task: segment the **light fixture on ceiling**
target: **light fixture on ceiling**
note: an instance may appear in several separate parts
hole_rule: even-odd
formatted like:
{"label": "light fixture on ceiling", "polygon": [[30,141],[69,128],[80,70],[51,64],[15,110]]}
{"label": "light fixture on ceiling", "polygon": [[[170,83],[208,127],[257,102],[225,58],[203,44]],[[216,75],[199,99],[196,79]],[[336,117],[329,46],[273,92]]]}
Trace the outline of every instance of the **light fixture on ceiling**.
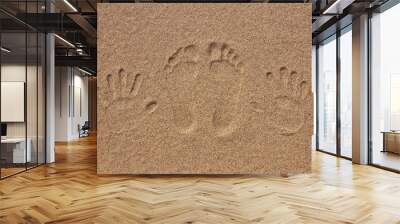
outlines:
{"label": "light fixture on ceiling", "polygon": [[65,4],[69,6],[74,12],[78,12],[78,10],[67,0],[63,0]]}
{"label": "light fixture on ceiling", "polygon": [[354,2],[356,0],[337,0],[326,9],[324,11],[322,14],[326,15],[329,14],[342,14],[344,9],[346,8]]}
{"label": "light fixture on ceiling", "polygon": [[76,51],[78,55],[87,55],[85,51],[84,53],[84,50],[80,48],[77,48]]}
{"label": "light fixture on ceiling", "polygon": [[75,48],[75,45],[68,41],[62,37],[56,34],[53,35],[63,42],[73,48]]}
{"label": "light fixture on ceiling", "polygon": [[90,76],[94,75],[93,74],[79,67],[77,67],[79,71],[84,72],[82,73],[89,75]]}
{"label": "light fixture on ceiling", "polygon": [[4,47],[1,47],[1,49],[0,47],[1,51],[8,53],[9,53],[12,51]]}

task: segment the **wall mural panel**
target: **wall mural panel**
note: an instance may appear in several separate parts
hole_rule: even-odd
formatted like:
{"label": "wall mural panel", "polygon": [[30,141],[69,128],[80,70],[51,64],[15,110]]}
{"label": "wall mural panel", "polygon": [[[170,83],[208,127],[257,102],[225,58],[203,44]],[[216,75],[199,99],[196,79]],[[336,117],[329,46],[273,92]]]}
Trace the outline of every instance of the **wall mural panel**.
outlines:
{"label": "wall mural panel", "polygon": [[98,21],[98,55],[99,63],[98,86],[98,174],[248,174],[289,175],[310,171],[313,116],[313,101],[311,91],[311,5],[307,4],[252,4],[99,4]]}

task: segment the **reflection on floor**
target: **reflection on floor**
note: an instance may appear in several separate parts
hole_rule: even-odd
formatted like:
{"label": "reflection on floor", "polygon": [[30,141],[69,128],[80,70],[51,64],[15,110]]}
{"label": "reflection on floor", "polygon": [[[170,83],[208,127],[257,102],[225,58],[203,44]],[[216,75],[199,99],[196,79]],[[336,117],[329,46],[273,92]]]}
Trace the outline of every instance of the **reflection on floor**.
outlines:
{"label": "reflection on floor", "polygon": [[17,173],[25,170],[25,167],[21,168],[1,168],[1,177],[3,178]]}
{"label": "reflection on floor", "polygon": [[393,169],[398,170],[400,171],[400,155],[398,154],[393,153],[389,152],[383,152],[376,150],[373,155],[373,164],[375,164]]}
{"label": "reflection on floor", "polygon": [[177,176],[96,176],[96,141],[94,136],[66,144],[57,144],[56,164],[42,166],[4,180],[0,181],[0,223],[173,223],[329,223],[399,223],[400,215],[400,175],[369,166],[353,165],[350,161],[318,152],[313,152],[312,173],[288,178],[280,177],[245,176],[201,176],[197,175]]}
{"label": "reflection on floor", "polygon": [[341,149],[341,155],[348,158],[352,158],[352,150],[351,148],[343,147]]}
{"label": "reflection on floor", "polygon": [[15,165],[11,164],[9,165],[5,165],[5,167],[1,168],[1,178],[3,178],[19,173],[24,171],[27,169],[33,168],[34,167],[38,165],[35,163],[28,163],[25,167],[25,164],[21,164]]}

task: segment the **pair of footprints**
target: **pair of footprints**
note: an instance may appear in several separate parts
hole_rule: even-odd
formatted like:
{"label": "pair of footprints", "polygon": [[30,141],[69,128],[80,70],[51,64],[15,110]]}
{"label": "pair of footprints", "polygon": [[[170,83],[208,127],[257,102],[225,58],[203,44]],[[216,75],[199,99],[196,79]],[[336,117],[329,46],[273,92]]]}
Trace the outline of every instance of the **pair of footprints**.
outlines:
{"label": "pair of footprints", "polygon": [[[203,61],[202,53],[196,45],[190,45],[179,49],[169,57],[168,62],[164,69],[167,79],[169,90],[169,96],[172,102],[173,116],[174,123],[178,132],[185,134],[191,133],[199,128],[199,98],[196,89],[198,85],[207,93],[212,102],[207,102],[213,109],[210,122],[217,136],[225,136],[230,134],[238,128],[240,123],[242,106],[240,103],[241,91],[245,77],[243,64],[234,50],[226,44],[213,42],[209,45],[207,53],[207,61]],[[267,124],[275,128],[280,134],[287,135],[293,134],[299,131],[304,123],[304,101],[308,95],[307,83],[295,72],[290,73],[286,67],[282,67],[278,76],[268,71],[265,75],[267,91],[260,94],[265,98],[252,100],[249,105],[250,109],[258,113],[267,114]],[[140,92],[141,85],[143,81],[143,75],[139,74],[134,75],[126,73],[122,68],[117,75],[109,74],[107,78],[112,102],[119,102],[137,97]],[[127,120],[121,119],[125,126],[135,127],[139,122],[158,108],[158,103],[154,100],[145,100],[143,106],[135,106],[133,113],[136,115]],[[125,108],[125,103],[116,103]],[[200,85],[206,83],[206,89]],[[112,115],[120,117],[119,113]],[[129,111],[116,109],[115,111]]]}
{"label": "pair of footprints", "polygon": [[[240,116],[238,116],[239,104],[239,98],[242,86],[244,75],[243,64],[234,50],[226,44],[213,42],[208,47],[207,51],[203,52],[195,45],[190,45],[179,49],[168,59],[168,63],[164,68],[169,89],[169,97],[172,102],[173,119],[176,129],[179,133],[186,134],[191,133],[199,129],[201,125],[206,125],[206,129],[211,130],[218,136],[225,136],[230,134],[239,127]],[[202,124],[200,114],[206,118]],[[207,104],[206,110],[202,107],[203,103]]]}

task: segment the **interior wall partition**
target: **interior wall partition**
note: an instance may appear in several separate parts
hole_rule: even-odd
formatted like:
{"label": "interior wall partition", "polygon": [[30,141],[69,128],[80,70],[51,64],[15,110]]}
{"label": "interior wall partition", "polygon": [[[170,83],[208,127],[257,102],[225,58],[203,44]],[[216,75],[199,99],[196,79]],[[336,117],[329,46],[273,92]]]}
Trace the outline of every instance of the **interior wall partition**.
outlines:
{"label": "interior wall partition", "polygon": [[[2,179],[41,165],[46,162],[45,143],[45,77],[46,42],[45,33],[39,31],[18,19],[29,13],[40,13],[44,12],[45,0],[41,1],[1,1],[0,6],[1,10],[0,15],[0,43],[1,49],[0,64],[1,68],[0,79],[1,84],[0,87],[1,92],[0,103],[1,138],[0,151],[0,178]],[[15,7],[19,13],[12,12],[8,13],[5,8]]]}
{"label": "interior wall partition", "polygon": [[317,88],[316,99],[317,103],[316,110],[316,133],[317,131],[316,146],[317,150],[326,153],[339,156],[351,160],[352,152],[351,144],[352,140],[352,99],[352,43],[351,24],[343,29],[338,31],[333,35],[319,43],[316,48],[316,76]]}

